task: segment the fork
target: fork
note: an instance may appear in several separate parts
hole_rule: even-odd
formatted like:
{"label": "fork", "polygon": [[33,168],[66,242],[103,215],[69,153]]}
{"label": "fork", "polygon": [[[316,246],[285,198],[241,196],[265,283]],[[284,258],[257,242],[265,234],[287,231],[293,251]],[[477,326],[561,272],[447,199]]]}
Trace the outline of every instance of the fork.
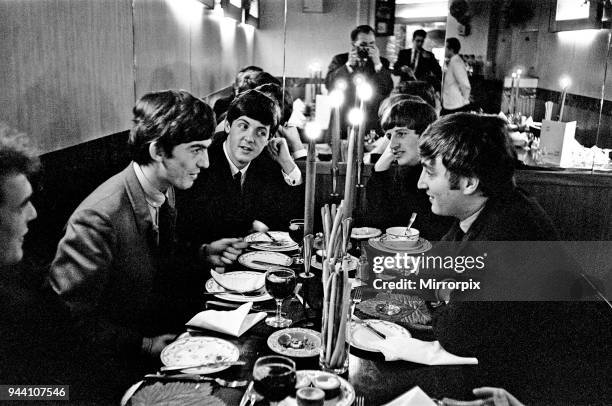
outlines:
{"label": "fork", "polygon": [[359,286],[352,290],[351,295],[353,306],[353,314],[354,312],[355,308],[360,302],[361,304],[363,293],[363,286]]}
{"label": "fork", "polygon": [[355,399],[354,406],[365,406],[365,400],[364,396],[360,395],[357,395]]}

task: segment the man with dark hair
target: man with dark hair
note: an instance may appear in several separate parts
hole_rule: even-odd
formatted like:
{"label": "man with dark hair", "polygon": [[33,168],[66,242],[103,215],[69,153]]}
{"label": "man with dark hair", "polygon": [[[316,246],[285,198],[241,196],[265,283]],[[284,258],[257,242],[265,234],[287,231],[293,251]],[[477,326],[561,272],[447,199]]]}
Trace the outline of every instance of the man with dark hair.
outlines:
{"label": "man with dark hair", "polygon": [[260,220],[274,230],[286,230],[290,219],[303,216],[303,192],[301,172],[290,155],[286,139],[269,137],[276,132],[280,117],[280,108],[273,98],[257,90],[251,90],[244,93],[232,102],[227,115],[224,137],[216,138],[210,148],[210,167],[192,189],[180,195],[181,212],[186,214],[182,221],[182,233],[187,240],[196,244],[205,243],[225,235],[236,237],[245,236],[251,229],[253,220]]}
{"label": "man with dark hair", "polygon": [[441,96],[442,100],[442,108],[441,115],[445,115],[459,112],[470,111],[470,95],[471,87],[465,65],[463,60],[459,54],[461,47],[459,40],[455,38],[448,38],[446,41],[445,56],[447,61],[444,70]]}
{"label": "man with dark hair", "polygon": [[215,101],[213,108],[214,113],[218,120],[226,113],[229,106],[235,97],[240,93],[251,88],[256,87],[250,85],[251,78],[259,73],[263,72],[263,69],[259,67],[251,65],[243,68],[237,73],[234,82],[232,92],[229,96],[220,98]]}
{"label": "man with dark hair", "polygon": [[28,178],[36,173],[39,167],[39,159],[27,147],[26,138],[0,123],[0,266],[10,265],[19,262],[23,256],[22,248],[25,235],[28,231],[27,224],[36,218],[37,214],[31,200],[33,190]]}
{"label": "man with dark hair", "polygon": [[346,115],[348,111],[359,100],[356,100],[354,79],[359,76],[365,79],[373,88],[373,96],[366,104],[366,131],[378,127],[377,114],[379,103],[389,95],[393,87],[393,83],[389,66],[389,61],[381,56],[375,41],[375,33],[372,27],[364,24],[355,28],[351,33],[351,48],[349,52],[334,56],[329,66],[325,81],[328,91],[332,90],[342,82],[346,86],[345,95],[345,101],[342,107],[341,115],[342,119],[342,132],[346,130]]}
{"label": "man with dark hair", "polygon": [[439,63],[431,51],[424,50],[423,45],[427,34],[423,29],[414,31],[412,39],[413,48],[400,50],[398,54],[398,58],[394,66],[394,74],[400,77],[401,81],[411,81],[416,80],[428,82],[436,91],[440,91],[441,85],[442,71]]}
{"label": "man with dark hair", "polygon": [[[133,110],[134,124],[128,139],[133,161],[128,167],[102,184],[83,201],[70,217],[50,270],[51,286],[69,305],[74,316],[82,326],[81,330],[88,341],[130,369],[146,359],[155,360],[163,348],[177,336],[171,332],[182,330],[185,315],[190,311],[187,293],[176,287],[193,276],[183,274],[184,269],[174,269],[175,233],[175,189],[190,189],[202,169],[208,166],[208,149],[215,125],[213,110],[201,100],[184,91],[167,90],[149,93],[138,100]],[[226,239],[202,248],[201,253],[213,264],[231,263],[244,247],[237,239]],[[146,356],[139,361],[138,354]]]}
{"label": "man with dark hair", "polygon": [[393,90],[391,95],[402,94],[415,96],[419,97],[435,109],[436,107],[436,94],[434,88],[430,83],[424,81],[420,81],[404,81],[399,83]]}
{"label": "man with dark hair", "polygon": [[368,225],[383,229],[394,226],[407,224],[413,211],[418,214],[414,225],[425,239],[439,240],[451,224],[447,220],[432,213],[427,195],[417,188],[417,182],[422,168],[419,161],[418,146],[418,137],[437,117],[434,108],[422,101],[400,100],[388,107],[382,114],[381,125],[390,141],[386,149],[376,164],[366,187],[367,213]]}

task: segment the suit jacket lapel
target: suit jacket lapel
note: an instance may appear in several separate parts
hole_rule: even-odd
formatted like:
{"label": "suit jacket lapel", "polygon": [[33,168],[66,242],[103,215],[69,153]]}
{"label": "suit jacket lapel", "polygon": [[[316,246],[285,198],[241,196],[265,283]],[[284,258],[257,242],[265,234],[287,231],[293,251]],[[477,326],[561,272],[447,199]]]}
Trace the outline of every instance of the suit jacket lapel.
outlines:
{"label": "suit jacket lapel", "polygon": [[[133,168],[132,163],[131,162],[124,171],[125,175],[124,182],[127,194],[133,209],[138,230],[141,234],[150,233],[154,233],[153,229],[153,225],[150,212],[146,201],[144,192],[137,177]],[[150,239],[152,236],[155,241],[155,236],[149,234]]]}

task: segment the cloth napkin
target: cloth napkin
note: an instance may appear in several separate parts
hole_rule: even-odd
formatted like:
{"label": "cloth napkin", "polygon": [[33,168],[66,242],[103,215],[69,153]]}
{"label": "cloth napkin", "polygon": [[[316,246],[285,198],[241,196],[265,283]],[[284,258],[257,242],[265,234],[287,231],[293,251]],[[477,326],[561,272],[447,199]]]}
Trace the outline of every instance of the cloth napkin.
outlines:
{"label": "cloth napkin", "polygon": [[388,403],[382,406],[436,406],[436,404],[419,386],[415,386],[414,388]]}
{"label": "cloth napkin", "polygon": [[385,361],[403,360],[426,365],[473,365],[478,364],[478,360],[474,358],[461,357],[451,354],[442,348],[439,341],[423,341],[409,337],[399,336],[390,336],[371,345],[381,351],[385,357]]}
{"label": "cloth napkin", "polygon": [[234,336],[239,337],[268,315],[264,312],[249,314],[252,305],[252,301],[242,305],[237,309],[229,311],[208,310],[197,313],[193,318],[186,323],[186,326],[199,329],[206,329],[215,331]]}
{"label": "cloth napkin", "polygon": [[261,289],[265,284],[265,273],[255,276],[237,278],[231,275],[234,273],[225,274],[215,270],[210,272],[212,277],[220,286],[226,289],[241,292],[249,292]]}

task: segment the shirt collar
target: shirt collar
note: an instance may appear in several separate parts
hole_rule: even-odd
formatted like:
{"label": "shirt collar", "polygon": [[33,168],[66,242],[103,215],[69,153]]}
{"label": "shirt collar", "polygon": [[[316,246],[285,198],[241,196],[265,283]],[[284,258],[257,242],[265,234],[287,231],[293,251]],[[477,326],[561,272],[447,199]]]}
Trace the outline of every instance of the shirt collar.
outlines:
{"label": "shirt collar", "polygon": [[143,172],[141,166],[137,163],[133,161],[133,167],[137,178],[145,194],[145,198],[147,202],[150,206],[158,208],[162,206],[166,200],[167,196],[152,185]]}
{"label": "shirt collar", "polygon": [[461,221],[460,220],[459,226],[464,233],[466,233],[475,221],[484,208],[484,204],[481,208],[471,215],[465,219]]}
{"label": "shirt collar", "polygon": [[244,178],[246,172],[250,165],[250,161],[244,168],[240,169],[233,163],[229,156],[228,151],[229,146],[228,145],[228,140],[226,139],[223,144],[223,151],[226,158],[229,164],[231,172],[232,177],[233,177],[239,172],[241,172],[241,176]]}

